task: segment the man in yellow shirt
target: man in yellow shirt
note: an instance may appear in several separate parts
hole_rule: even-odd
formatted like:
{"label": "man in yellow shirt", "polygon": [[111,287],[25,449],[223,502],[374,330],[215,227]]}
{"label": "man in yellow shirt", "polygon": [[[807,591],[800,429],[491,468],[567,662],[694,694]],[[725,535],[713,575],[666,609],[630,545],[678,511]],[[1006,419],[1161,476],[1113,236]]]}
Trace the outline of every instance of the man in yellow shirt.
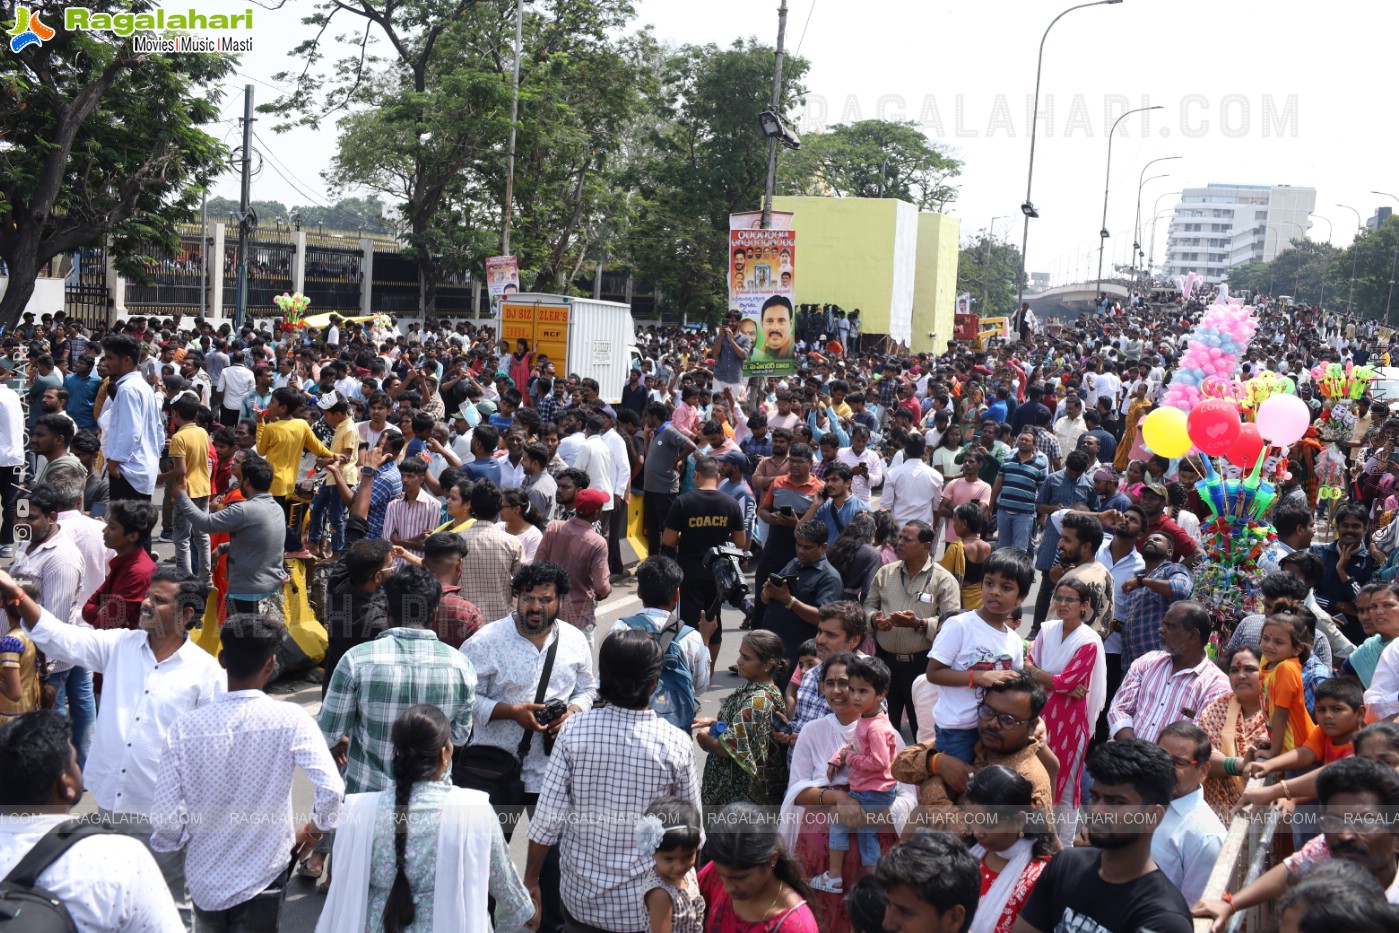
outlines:
{"label": "man in yellow shirt", "polygon": [[258,453],[273,467],[273,481],[269,492],[281,506],[288,521],[285,550],[300,557],[314,556],[304,551],[299,525],[301,514],[293,521],[292,510],[294,490],[303,452],[310,452],[318,456],[318,466],[324,466],[333,459],[332,452],[315,437],[308,422],[295,416],[304,403],[302,392],[288,386],[274,390],[267,408],[257,429],[256,444]]}
{"label": "man in yellow shirt", "polygon": [[[208,433],[197,424],[199,400],[191,394],[181,394],[167,405],[175,429],[168,442],[170,468],[157,476],[157,483],[162,484],[178,479],[184,480],[190,497],[197,509],[207,511],[211,489],[209,449],[210,443]],[[208,534],[195,528],[176,514],[174,537],[176,565],[181,572],[198,576],[205,584],[211,581],[211,571]]]}
{"label": "man in yellow shirt", "polygon": [[[354,488],[359,478],[356,464],[361,437],[356,424],[349,414],[349,402],[337,391],[332,391],[317,397],[317,404],[323,419],[335,429],[330,446],[331,452],[344,462],[338,467],[348,487]],[[314,494],[310,510],[310,530],[309,549],[320,556],[326,556],[322,547],[327,523],[331,539],[331,552],[339,554],[345,550],[344,533],[344,503],[332,478],[328,476]]]}

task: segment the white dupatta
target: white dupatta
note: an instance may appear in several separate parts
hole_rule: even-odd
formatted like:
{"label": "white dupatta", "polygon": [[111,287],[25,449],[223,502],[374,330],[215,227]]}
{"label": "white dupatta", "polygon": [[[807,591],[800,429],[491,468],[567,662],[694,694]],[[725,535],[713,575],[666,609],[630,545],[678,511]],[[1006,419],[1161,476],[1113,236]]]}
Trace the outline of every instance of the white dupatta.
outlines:
{"label": "white dupatta", "polygon": [[[781,807],[781,828],[783,841],[789,852],[793,852],[803,823],[807,818],[807,808],[796,804],[796,796],[809,787],[826,787],[842,782],[840,773],[833,782],[827,778],[827,767],[830,758],[844,746],[852,742],[859,719],[843,726],[832,713],[804,725],[793,750],[788,788]],[[905,824],[917,804],[917,794],[914,785],[898,783],[896,787],[897,796],[890,810],[896,833],[901,835]],[[901,736],[896,736],[896,750],[902,750],[905,744]]]}
{"label": "white dupatta", "polygon": [[1063,621],[1055,619],[1046,621],[1042,626],[1037,640],[1040,650],[1036,653],[1042,670],[1052,674],[1061,674],[1077,652],[1086,644],[1095,644],[1096,655],[1086,700],[1089,727],[1091,731],[1106,703],[1107,676],[1105,654],[1100,636],[1087,623],[1080,623],[1067,640],[1063,636]]}
{"label": "white dupatta", "polygon": [[[1008,851],[998,854],[1007,859],[1007,863],[985,895],[981,897],[969,928],[969,933],[994,933],[1009,901],[1032,858],[1034,839],[1022,838],[1016,841]],[[969,852],[980,862],[984,860],[987,851],[980,845],[974,845]]]}
{"label": "white dupatta", "polygon": [[[491,834],[502,832],[486,793],[453,787],[443,806],[437,841],[437,866],[434,887],[433,933],[489,933],[488,889],[491,855]],[[394,794],[392,790],[347,795],[335,839],[332,856],[333,870],[329,893],[315,933],[360,933],[368,927],[368,908],[376,810],[382,796]]]}

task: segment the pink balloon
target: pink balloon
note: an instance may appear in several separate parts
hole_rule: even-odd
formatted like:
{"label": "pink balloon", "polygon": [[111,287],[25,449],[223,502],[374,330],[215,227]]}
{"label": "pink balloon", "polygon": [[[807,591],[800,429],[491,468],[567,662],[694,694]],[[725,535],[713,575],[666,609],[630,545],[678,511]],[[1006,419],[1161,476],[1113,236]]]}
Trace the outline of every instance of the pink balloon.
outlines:
{"label": "pink balloon", "polygon": [[1310,424],[1310,411],[1306,402],[1296,396],[1283,394],[1266,399],[1259,407],[1255,422],[1261,435],[1277,446],[1291,445],[1303,436]]}

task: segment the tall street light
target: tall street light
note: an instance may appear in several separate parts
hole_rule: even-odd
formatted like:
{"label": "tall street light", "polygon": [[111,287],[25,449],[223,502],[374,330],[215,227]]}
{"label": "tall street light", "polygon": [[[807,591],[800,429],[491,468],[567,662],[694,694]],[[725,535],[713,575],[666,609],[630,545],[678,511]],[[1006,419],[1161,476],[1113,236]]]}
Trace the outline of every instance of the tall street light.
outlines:
{"label": "tall street light", "polygon": [[[1390,311],[1394,290],[1396,269],[1399,269],[1399,237],[1396,237],[1396,246],[1394,258],[1392,262],[1391,274],[1388,284],[1388,294],[1385,313],[1385,322],[1388,327],[1390,320]],[[1391,198],[1399,204],[1399,196],[1385,192],[1371,191],[1370,193]],[[1376,230],[1381,229],[1378,224]]]}
{"label": "tall street light", "polygon": [[[778,10],[779,22],[777,41],[775,48],[775,65],[770,110],[759,117],[768,138],[768,159],[764,200],[762,214],[761,229],[771,229],[773,202],[776,178],[779,142],[783,142],[780,117],[781,87],[786,22],[788,10],[786,0],[782,0]],[[775,118],[775,128],[769,128]]]}
{"label": "tall street light", "polygon": [[1153,205],[1153,216],[1151,230],[1151,243],[1148,257],[1147,272],[1149,277],[1154,270],[1154,244],[1157,226],[1162,215],[1172,213],[1174,209],[1169,209],[1164,212],[1159,211],[1160,201],[1167,197],[1182,194],[1181,189],[1159,195]]}
{"label": "tall street light", "polygon": [[1037,63],[1036,78],[1030,134],[1030,147],[1026,197],[1021,207],[1024,218],[1021,257],[1022,262],[1019,278],[1019,292],[1014,316],[1018,316],[1023,305],[1025,286],[1027,279],[1027,264],[1026,255],[1030,219],[1039,217],[1032,201],[1032,186],[1037,127],[1038,107],[1045,42],[1054,25],[1067,14],[1076,10],[1099,5],[1116,5],[1123,0],[1097,0],[1097,2],[1083,3],[1065,9],[1050,22],[1041,39]]}
{"label": "tall street light", "polygon": [[[1276,297],[1273,288],[1276,271],[1275,263],[1282,251],[1279,245],[1272,260],[1268,261],[1270,267],[1269,290],[1268,288],[1269,298]],[[1281,226],[1293,226],[1301,230],[1305,237],[1305,231],[1299,223],[1292,221],[1281,221],[1278,225],[1264,223],[1265,230],[1270,229],[1274,231],[1279,241],[1281,240]],[[1265,234],[1265,253],[1266,251],[1266,232]]]}
{"label": "tall street light", "polygon": [[1169,176],[1168,173],[1155,175],[1150,178],[1144,178],[1147,167],[1157,162],[1182,158],[1178,156],[1171,156],[1152,160],[1145,164],[1139,176],[1139,182],[1136,207],[1134,217],[1134,234],[1132,252],[1132,277],[1135,284],[1137,268],[1138,257],[1141,252],[1140,236],[1141,202],[1141,193],[1145,183]]}
{"label": "tall street light", "polygon": [[520,62],[523,51],[523,0],[517,0],[516,6],[514,55],[512,84],[511,123],[508,145],[507,160],[507,172],[502,235],[502,256],[509,256],[513,216],[513,194],[517,136],[520,78]]}
{"label": "tall street light", "polygon": [[1347,315],[1353,315],[1353,289],[1358,257],[1358,245],[1363,225],[1360,212],[1353,207],[1337,203],[1335,206],[1350,210],[1355,214],[1357,223],[1356,235],[1351,248],[1353,256],[1352,271],[1349,284],[1347,303]]}
{"label": "tall street light", "polygon": [[[1318,307],[1324,308],[1324,301],[1325,281],[1329,265],[1329,249],[1323,253],[1323,267],[1320,284],[1318,303]],[[1328,226],[1328,236],[1325,242],[1325,247],[1330,247],[1330,240],[1334,233],[1333,226],[1330,220],[1324,216],[1314,212],[1308,215],[1313,216],[1326,222]]]}
{"label": "tall street light", "polygon": [[1102,295],[1102,267],[1106,244],[1106,239],[1110,236],[1106,223],[1109,197],[1112,145],[1116,129],[1125,118],[1135,113],[1159,109],[1164,109],[1162,105],[1147,106],[1125,111],[1113,124],[1108,134],[1108,147],[1103,208],[1102,225],[1099,235],[1101,241],[1100,245],[1096,290],[1098,296]]}

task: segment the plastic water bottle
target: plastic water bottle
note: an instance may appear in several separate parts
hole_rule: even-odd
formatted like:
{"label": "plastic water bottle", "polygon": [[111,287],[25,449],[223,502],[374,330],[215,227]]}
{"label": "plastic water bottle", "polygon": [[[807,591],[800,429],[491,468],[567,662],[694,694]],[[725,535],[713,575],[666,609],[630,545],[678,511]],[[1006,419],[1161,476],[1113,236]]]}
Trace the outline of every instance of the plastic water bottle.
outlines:
{"label": "plastic water bottle", "polygon": [[710,735],[716,738],[720,736],[728,730],[728,723],[721,721],[715,721],[710,727],[708,731]]}

